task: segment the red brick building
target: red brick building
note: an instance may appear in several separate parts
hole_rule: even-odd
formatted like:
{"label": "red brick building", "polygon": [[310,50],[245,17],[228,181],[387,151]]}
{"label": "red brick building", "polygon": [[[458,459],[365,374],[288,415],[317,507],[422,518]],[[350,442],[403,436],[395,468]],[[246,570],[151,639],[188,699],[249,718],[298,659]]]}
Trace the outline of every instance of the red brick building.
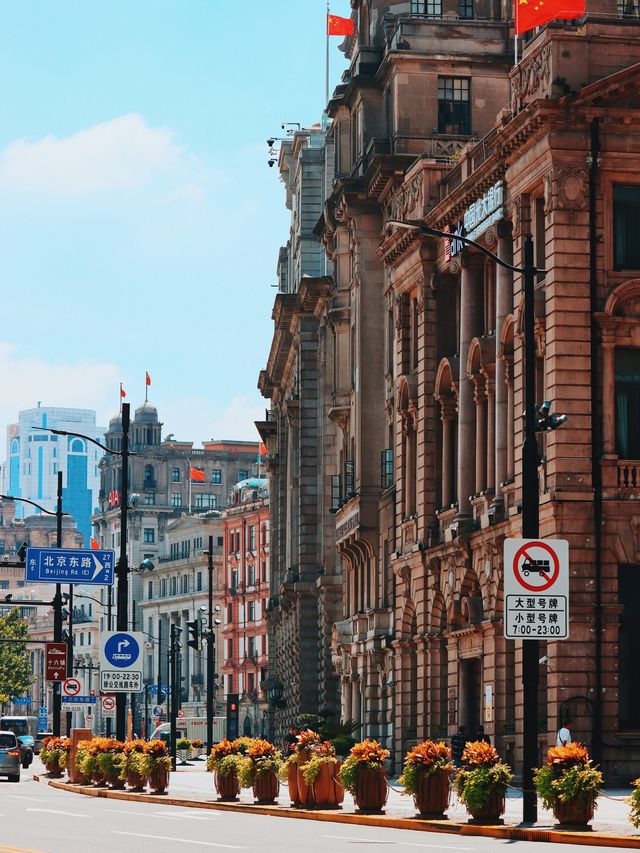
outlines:
{"label": "red brick building", "polygon": [[240,733],[255,735],[265,732],[266,690],[268,655],[266,612],[269,595],[269,496],[267,480],[251,478],[237,484],[233,491],[232,502],[224,514],[224,591],[222,647],[221,654],[224,695],[238,694],[240,698]]}

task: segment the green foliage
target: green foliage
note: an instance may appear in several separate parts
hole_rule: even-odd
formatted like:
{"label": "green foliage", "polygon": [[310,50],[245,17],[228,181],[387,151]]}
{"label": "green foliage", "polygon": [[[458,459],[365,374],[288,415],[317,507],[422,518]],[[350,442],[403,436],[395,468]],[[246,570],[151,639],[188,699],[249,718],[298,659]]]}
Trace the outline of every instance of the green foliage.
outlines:
{"label": "green foliage", "polygon": [[345,789],[351,793],[352,795],[355,794],[357,775],[358,769],[363,765],[351,756],[349,756],[342,765],[339,772],[339,778]]}
{"label": "green foliage", "polygon": [[100,753],[95,756],[99,771],[103,773],[108,782],[114,782],[118,779],[121,779],[123,770],[126,765],[126,757],[124,753],[120,752],[113,752]]}
{"label": "green foliage", "polygon": [[176,749],[182,751],[190,752],[192,747],[192,742],[187,738],[179,738],[176,743]]}
{"label": "green foliage", "polygon": [[[308,713],[310,714],[300,714],[297,718],[297,723],[301,729],[310,729],[319,733],[323,741],[328,740],[332,741],[337,738],[345,736],[350,737],[360,728],[360,724],[351,718],[341,722],[338,718]],[[348,754],[350,748],[356,741],[352,738],[351,746],[345,752],[339,754]]]}
{"label": "green foliage", "polygon": [[425,769],[416,767],[412,765],[406,764],[404,768],[403,772],[398,781],[403,788],[403,794],[415,794],[418,788],[418,781],[421,773],[425,772]]}
{"label": "green foliage", "polygon": [[[29,651],[27,644],[9,643],[0,643],[0,705],[7,703],[12,697],[24,694],[35,680],[31,668]],[[18,608],[14,608],[5,616],[0,616],[0,639],[7,639],[20,640],[29,638],[29,631],[27,623],[22,619]]]}
{"label": "green foliage", "polygon": [[322,765],[331,763],[336,766],[337,762],[334,756],[325,756],[314,754],[312,755],[308,762],[302,766],[302,774],[305,782],[308,785],[314,784],[320,772]]}
{"label": "green foliage", "polygon": [[460,799],[471,812],[481,809],[486,805],[493,794],[504,794],[507,786],[511,781],[513,777],[509,767],[501,762],[496,764],[475,766],[471,768],[464,767],[459,770],[453,785]]}
{"label": "green foliage", "polygon": [[120,779],[126,780],[128,771],[134,773],[146,780],[148,773],[148,755],[139,751],[132,751],[126,754],[126,759],[123,763],[121,768]]}
{"label": "green foliage", "polygon": [[548,764],[534,771],[534,784],[545,808],[552,809],[556,803],[578,802],[583,805],[590,803],[595,804],[598,795],[602,789],[603,779],[602,773],[589,762],[585,764],[576,764],[567,766]]}
{"label": "green foliage", "polygon": [[356,739],[348,734],[341,734],[332,738],[331,741],[337,755],[343,756],[347,756],[356,743]]}
{"label": "green foliage", "polygon": [[639,828],[640,826],[640,778],[633,781],[633,790],[631,795],[627,800],[631,807],[630,815],[629,817],[630,821],[634,827]]}
{"label": "green foliage", "polygon": [[206,767],[210,770],[216,771],[220,776],[225,777],[235,774],[239,777],[243,764],[246,760],[244,756],[239,754],[230,754],[216,761],[212,761],[210,756]]}

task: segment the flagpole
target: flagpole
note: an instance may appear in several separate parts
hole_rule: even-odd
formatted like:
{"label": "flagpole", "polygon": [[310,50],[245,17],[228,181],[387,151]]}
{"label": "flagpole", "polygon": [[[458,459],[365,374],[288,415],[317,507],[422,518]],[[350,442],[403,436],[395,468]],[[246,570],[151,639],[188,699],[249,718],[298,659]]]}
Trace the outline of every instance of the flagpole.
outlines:
{"label": "flagpole", "polygon": [[189,481],[188,504],[188,515],[191,515],[192,497],[192,489],[191,466],[191,460],[192,459],[188,458],[188,473]]}
{"label": "flagpole", "polygon": [[327,0],[326,11],[326,52],[325,75],[325,112],[327,108],[329,97],[329,17],[330,11],[329,0]]}
{"label": "flagpole", "polygon": [[517,65],[518,63],[518,36],[514,34],[514,64]]}
{"label": "flagpole", "polygon": [[120,416],[122,413],[122,382],[120,382],[119,405]]}
{"label": "flagpole", "polygon": [[148,402],[148,388],[147,375],[148,375],[146,372],[145,377],[145,403]]}

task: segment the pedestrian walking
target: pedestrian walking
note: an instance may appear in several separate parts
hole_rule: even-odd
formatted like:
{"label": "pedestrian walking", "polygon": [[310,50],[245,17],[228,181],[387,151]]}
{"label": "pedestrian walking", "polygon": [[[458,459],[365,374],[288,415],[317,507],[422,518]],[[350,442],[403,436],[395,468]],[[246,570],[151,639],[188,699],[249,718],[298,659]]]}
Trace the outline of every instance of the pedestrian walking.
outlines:
{"label": "pedestrian walking", "polygon": [[557,737],[557,743],[556,741],[558,747],[565,746],[572,742],[571,733],[571,722],[567,722],[558,730]]}
{"label": "pedestrian walking", "polygon": [[294,751],[297,740],[298,730],[294,727],[290,727],[288,734],[285,737],[285,753],[290,754]]}
{"label": "pedestrian walking", "polygon": [[451,737],[451,755],[455,766],[459,767],[462,763],[462,755],[464,751],[467,740],[466,733],[466,729],[464,725],[460,725],[457,732]]}
{"label": "pedestrian walking", "polygon": [[491,740],[489,736],[485,732],[483,725],[478,725],[476,731],[476,740],[481,742],[485,742],[491,745]]}

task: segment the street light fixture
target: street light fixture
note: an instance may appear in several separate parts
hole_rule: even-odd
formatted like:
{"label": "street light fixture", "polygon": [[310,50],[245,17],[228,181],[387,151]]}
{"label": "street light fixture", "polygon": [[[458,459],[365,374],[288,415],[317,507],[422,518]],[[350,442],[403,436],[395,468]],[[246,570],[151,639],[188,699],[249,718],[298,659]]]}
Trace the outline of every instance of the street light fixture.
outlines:
{"label": "street light fixture", "polygon": [[[566,422],[567,416],[549,415],[550,405],[546,401],[537,409],[535,399],[535,326],[534,293],[536,275],[546,273],[535,266],[532,234],[524,235],[523,266],[519,267],[505,261],[481,244],[465,236],[452,234],[429,226],[420,221],[389,220],[387,224],[435,237],[458,241],[474,248],[499,265],[523,277],[524,305],[524,392],[525,402],[524,439],[522,451],[522,537],[536,540],[539,536],[539,495],[538,472],[539,460],[536,431],[554,429]],[[535,823],[537,819],[537,797],[533,782],[533,768],[537,765],[539,656],[539,641],[535,639],[523,639],[522,671],[523,689],[523,823]]]}
{"label": "street light fixture", "polygon": [[[70,514],[62,512],[62,471],[58,471],[57,482],[56,510],[52,511],[29,499],[8,495],[0,495],[0,500],[9,500],[28,504],[35,507],[40,511],[48,515],[54,515],[56,519],[56,548],[62,548],[62,517]],[[61,590],[61,584],[56,583],[54,597],[52,602],[54,615],[53,626],[53,642],[63,642],[62,613],[63,596]],[[57,682],[53,687],[52,727],[54,736],[60,736],[61,711],[61,699],[60,686]],[[21,562],[26,558],[26,550],[24,544],[18,552]],[[72,648],[68,652],[67,676],[71,674],[70,663],[72,656]],[[71,597],[71,592],[67,597],[66,603]]]}
{"label": "street light fixture", "polygon": [[[123,403],[121,415],[122,421],[122,449],[118,451],[110,448],[93,438],[80,433],[44,427],[31,427],[33,429],[51,432],[56,435],[82,438],[99,447],[107,453],[121,457],[122,463],[121,501],[120,510],[120,544],[119,557],[116,569],[117,583],[117,607],[116,630],[126,632],[128,628],[128,577],[129,571],[127,553],[127,528],[129,456],[134,455],[129,449],[130,403]],[[126,693],[117,693],[116,698],[116,739],[124,741],[126,732]],[[109,617],[109,629],[111,621]]]}

